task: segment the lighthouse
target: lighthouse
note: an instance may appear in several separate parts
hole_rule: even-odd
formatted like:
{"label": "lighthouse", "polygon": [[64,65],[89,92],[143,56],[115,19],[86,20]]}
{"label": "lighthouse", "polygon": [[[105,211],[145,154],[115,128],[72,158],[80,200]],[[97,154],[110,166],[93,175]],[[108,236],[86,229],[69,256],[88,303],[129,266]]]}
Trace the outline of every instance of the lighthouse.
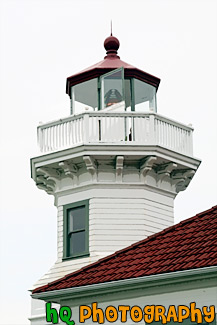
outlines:
{"label": "lighthouse", "polygon": [[[121,60],[118,54],[120,43],[112,34],[104,42],[106,54],[102,61],[67,78],[66,92],[70,99],[69,117],[38,125],[38,142],[41,154],[31,159],[31,173],[36,186],[54,197],[54,203],[57,209],[57,259],[53,266],[34,284],[33,288],[45,285],[85,266],[158,232],[174,224],[173,206],[176,195],[187,188],[201,161],[193,157],[193,128],[158,114],[157,101],[157,91],[161,80]],[[33,298],[31,323],[37,325],[44,324],[45,314],[43,302]]]}

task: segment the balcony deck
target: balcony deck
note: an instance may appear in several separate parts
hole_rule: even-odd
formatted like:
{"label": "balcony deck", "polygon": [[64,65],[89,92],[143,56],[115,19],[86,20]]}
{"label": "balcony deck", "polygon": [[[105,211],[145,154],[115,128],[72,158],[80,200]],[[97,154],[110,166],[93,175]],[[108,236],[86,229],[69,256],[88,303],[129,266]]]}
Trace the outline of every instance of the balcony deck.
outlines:
{"label": "balcony deck", "polygon": [[41,153],[49,153],[81,145],[96,144],[105,143],[103,144],[138,145],[157,145],[191,157],[193,156],[193,147],[192,138],[193,128],[161,116],[156,113],[116,112],[85,112],[83,114],[72,116],[38,126],[38,142]]}

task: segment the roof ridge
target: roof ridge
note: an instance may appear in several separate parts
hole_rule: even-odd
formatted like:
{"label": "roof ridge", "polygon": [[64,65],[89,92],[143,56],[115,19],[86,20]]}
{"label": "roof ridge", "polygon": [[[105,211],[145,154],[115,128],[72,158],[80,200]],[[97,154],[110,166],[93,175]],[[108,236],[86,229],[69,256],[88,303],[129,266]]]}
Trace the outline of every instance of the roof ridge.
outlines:
{"label": "roof ridge", "polygon": [[183,220],[176,225],[180,224],[184,224],[188,223],[192,221],[192,219],[196,219],[197,217],[201,217],[208,213],[212,211],[217,211],[217,205],[214,206],[209,209],[199,213],[194,216],[188,218]]}

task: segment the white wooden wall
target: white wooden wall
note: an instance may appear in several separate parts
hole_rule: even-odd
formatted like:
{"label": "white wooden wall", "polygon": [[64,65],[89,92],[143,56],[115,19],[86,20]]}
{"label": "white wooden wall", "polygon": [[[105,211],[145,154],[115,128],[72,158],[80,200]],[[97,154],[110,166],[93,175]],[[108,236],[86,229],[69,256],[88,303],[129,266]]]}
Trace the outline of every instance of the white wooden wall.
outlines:
{"label": "white wooden wall", "polygon": [[[117,297],[110,300],[108,295],[106,302],[103,296],[97,299],[92,296],[92,302],[98,302],[98,307],[105,311],[106,307],[111,306],[115,306],[118,310],[118,305],[129,305],[130,307],[137,306],[143,309],[144,306],[149,305],[163,305],[167,310],[170,305],[178,306],[179,305],[185,305],[189,307],[191,302],[196,302],[196,307],[201,309],[204,306],[210,306],[212,305],[217,306],[217,287],[204,287],[204,288],[175,291],[174,290],[173,286],[168,293],[160,293],[160,289],[158,289],[158,293],[148,295],[144,292],[142,296],[131,295],[129,292],[125,291],[125,297],[119,295],[117,294],[113,296]],[[71,307],[72,311],[72,318],[75,322],[76,325],[81,324],[79,321],[79,306],[74,306],[76,307]],[[136,324],[145,324],[144,320],[136,323],[131,320],[129,315],[125,324],[135,325]],[[86,325],[93,324],[93,323],[91,318],[82,323]],[[123,325],[119,319],[113,324]],[[88,305],[83,299],[83,304],[80,300],[79,304]],[[70,302],[64,302],[65,305],[70,306]],[[106,319],[104,324],[111,324]],[[104,302],[99,301],[103,298]],[[194,323],[189,322],[190,325]]]}
{"label": "white wooden wall", "polygon": [[130,127],[133,135],[132,141],[136,144],[141,143],[151,145],[161,145],[181,153],[193,155],[192,140],[192,135],[193,131],[192,127],[187,126],[154,113],[147,113],[125,112],[120,113],[109,111],[107,112],[103,111],[85,113],[78,115],[72,116],[38,126],[38,141],[41,152],[50,152],[86,143],[98,143],[102,142],[127,144]]}
{"label": "white wooden wall", "polygon": [[[36,287],[43,285],[78,269],[103,257],[143,239],[174,224],[173,211],[173,197],[156,191],[152,192],[143,188],[139,188],[132,190],[128,188],[118,189],[107,188],[102,191],[102,189],[91,189],[86,191],[60,196],[58,199],[58,206],[57,249],[58,253],[57,260],[53,267],[33,286]],[[82,258],[62,261],[63,253],[63,205],[79,201],[85,200],[89,198],[89,248],[90,256]]]}
{"label": "white wooden wall", "polygon": [[163,206],[157,202],[150,201],[144,198],[94,198],[90,200],[90,253],[103,252],[113,252],[140,240],[173,224],[173,213],[172,208],[164,205]]}

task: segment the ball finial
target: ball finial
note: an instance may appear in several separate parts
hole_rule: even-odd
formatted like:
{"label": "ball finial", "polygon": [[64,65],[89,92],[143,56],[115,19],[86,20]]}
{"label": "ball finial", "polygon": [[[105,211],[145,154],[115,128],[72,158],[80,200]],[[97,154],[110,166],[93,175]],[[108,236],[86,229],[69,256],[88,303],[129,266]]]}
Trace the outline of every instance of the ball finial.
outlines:
{"label": "ball finial", "polygon": [[107,52],[106,51],[107,56],[117,56],[117,52],[119,48],[120,44],[119,40],[115,37],[114,37],[111,32],[111,36],[107,37],[104,42],[104,47]]}
{"label": "ball finial", "polygon": [[110,36],[105,39],[104,43],[104,47],[106,51],[107,56],[104,58],[109,57],[116,57],[120,58],[117,56],[117,52],[119,48],[120,44],[119,40],[115,37],[113,36],[112,31],[112,19],[111,22],[111,32]]}

